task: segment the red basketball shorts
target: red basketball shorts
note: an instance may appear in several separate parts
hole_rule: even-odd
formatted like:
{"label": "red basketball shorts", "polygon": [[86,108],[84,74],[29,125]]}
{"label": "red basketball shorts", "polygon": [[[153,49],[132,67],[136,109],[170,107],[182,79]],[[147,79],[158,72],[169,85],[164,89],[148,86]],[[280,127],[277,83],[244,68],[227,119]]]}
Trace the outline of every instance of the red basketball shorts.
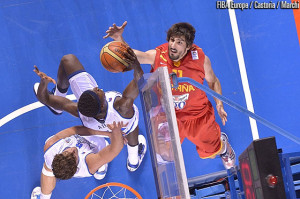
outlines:
{"label": "red basketball shorts", "polygon": [[196,148],[200,158],[204,159],[209,158],[218,154],[221,149],[222,144],[220,138],[221,131],[220,133],[220,128],[215,119],[213,108],[210,108],[208,112],[201,117],[189,120],[181,121],[177,118],[177,120],[181,142],[181,144],[184,140],[186,138],[196,145]]}

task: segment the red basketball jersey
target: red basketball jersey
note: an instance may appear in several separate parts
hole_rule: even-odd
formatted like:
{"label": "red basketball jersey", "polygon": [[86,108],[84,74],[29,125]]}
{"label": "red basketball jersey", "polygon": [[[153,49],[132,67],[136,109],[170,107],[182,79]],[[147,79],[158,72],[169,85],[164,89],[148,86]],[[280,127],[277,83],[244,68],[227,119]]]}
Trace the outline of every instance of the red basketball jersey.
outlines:
{"label": "red basketball jersey", "polygon": [[[167,66],[169,73],[173,72],[177,74],[177,77],[189,77],[202,84],[204,80],[205,75],[204,68],[204,63],[205,55],[201,48],[193,44],[192,48],[188,51],[186,56],[178,62],[174,62],[169,58],[168,51],[168,43],[166,43],[161,45],[156,48],[156,55],[154,64],[153,68],[151,72],[155,71],[158,67],[162,67]],[[211,106],[211,105],[206,95],[203,91],[196,87],[188,83],[183,82],[179,83],[178,90],[172,88],[172,92],[174,104],[176,112],[177,118],[181,120],[187,120],[202,116]]]}

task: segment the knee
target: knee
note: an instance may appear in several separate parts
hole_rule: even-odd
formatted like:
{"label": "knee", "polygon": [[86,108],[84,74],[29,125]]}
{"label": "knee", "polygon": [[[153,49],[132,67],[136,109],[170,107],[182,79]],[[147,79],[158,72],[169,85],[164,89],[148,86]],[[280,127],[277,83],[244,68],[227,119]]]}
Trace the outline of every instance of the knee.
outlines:
{"label": "knee", "polygon": [[75,55],[71,54],[67,54],[62,57],[60,64],[60,68],[62,67],[64,71],[67,75],[73,74],[75,72],[79,70],[84,70],[83,66],[82,65],[79,61],[77,57]]}
{"label": "knee", "polygon": [[77,57],[75,55],[71,54],[66,54],[68,55],[64,55],[61,60],[61,63],[64,64],[69,64],[74,63],[77,59]]}

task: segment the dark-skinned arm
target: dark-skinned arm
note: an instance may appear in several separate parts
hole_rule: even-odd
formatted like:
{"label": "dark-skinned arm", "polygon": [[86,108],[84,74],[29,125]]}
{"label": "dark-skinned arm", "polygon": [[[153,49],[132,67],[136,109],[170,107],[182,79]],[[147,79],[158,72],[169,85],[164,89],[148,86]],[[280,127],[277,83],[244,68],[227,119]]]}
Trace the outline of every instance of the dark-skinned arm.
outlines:
{"label": "dark-skinned arm", "polygon": [[125,61],[129,63],[131,68],[133,68],[134,72],[134,77],[133,79],[128,85],[123,92],[123,97],[125,98],[129,98],[133,100],[138,96],[139,92],[138,85],[138,81],[140,80],[144,73],[138,60],[137,57],[133,51],[130,47],[128,47],[127,52],[126,54],[125,52],[125,57],[126,57]]}
{"label": "dark-skinned arm", "polygon": [[62,110],[68,112],[74,116],[76,117],[80,116],[78,114],[77,107],[77,103],[74,102],[66,98],[58,96],[50,95],[48,91],[48,86],[49,82],[56,84],[55,80],[48,76],[44,73],[38,70],[37,66],[34,66],[34,72],[41,78],[39,87],[37,93],[37,97],[40,102],[44,104],[52,107],[55,109]]}

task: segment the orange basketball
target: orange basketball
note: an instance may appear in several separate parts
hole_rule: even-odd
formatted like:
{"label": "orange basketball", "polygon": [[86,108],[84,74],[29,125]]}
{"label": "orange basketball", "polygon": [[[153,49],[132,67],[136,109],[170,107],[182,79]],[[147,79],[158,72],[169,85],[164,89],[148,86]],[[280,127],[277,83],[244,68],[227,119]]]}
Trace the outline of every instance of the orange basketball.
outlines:
{"label": "orange basketball", "polygon": [[128,63],[124,61],[124,53],[128,50],[126,50],[128,46],[124,43],[119,41],[113,41],[108,43],[102,48],[102,49],[100,53],[100,59],[101,63],[105,69],[109,71],[114,73],[123,72],[129,65]]}

